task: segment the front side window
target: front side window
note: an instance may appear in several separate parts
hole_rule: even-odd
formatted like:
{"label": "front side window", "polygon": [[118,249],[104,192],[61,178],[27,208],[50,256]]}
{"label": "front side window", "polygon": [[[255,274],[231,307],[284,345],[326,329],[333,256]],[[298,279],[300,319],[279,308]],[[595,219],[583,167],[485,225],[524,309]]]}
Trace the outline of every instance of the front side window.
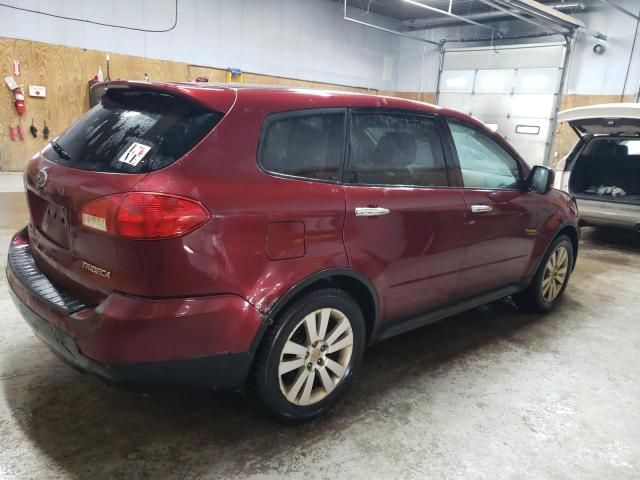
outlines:
{"label": "front side window", "polygon": [[371,185],[424,186],[448,186],[447,175],[442,147],[435,119],[416,115],[389,113],[354,113],[351,117],[348,165],[344,180],[349,183]]}
{"label": "front side window", "polygon": [[345,115],[343,111],[335,113],[293,113],[289,116],[278,116],[267,120],[260,151],[260,163],[264,169],[271,172],[300,177],[323,180],[339,181],[343,151]]}
{"label": "front side window", "polygon": [[449,122],[450,128],[458,158],[464,184],[466,188],[497,189],[517,189],[520,184],[520,175],[517,161],[501,146],[486,135],[476,130],[454,122]]}

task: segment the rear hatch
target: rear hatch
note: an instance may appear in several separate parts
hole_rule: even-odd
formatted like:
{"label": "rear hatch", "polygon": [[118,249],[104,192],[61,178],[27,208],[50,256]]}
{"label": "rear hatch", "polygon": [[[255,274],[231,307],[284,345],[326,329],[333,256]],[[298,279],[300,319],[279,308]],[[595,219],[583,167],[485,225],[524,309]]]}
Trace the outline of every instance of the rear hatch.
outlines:
{"label": "rear hatch", "polygon": [[[176,162],[196,146],[216,126],[233,102],[234,91],[220,89],[208,91],[177,85],[117,82],[108,85],[100,103],[34,157],[27,166],[25,180],[30,217],[29,232],[33,254],[40,268],[54,281],[66,287],[86,300],[96,302],[118,288],[117,280],[127,269],[118,263],[117,236],[105,234],[99,218],[84,214],[87,204],[106,197],[127,193],[147,176]],[[207,103],[207,97],[216,100]]]}
{"label": "rear hatch", "polygon": [[[640,105],[629,103],[616,103],[612,104],[603,104],[574,108],[559,112],[558,117],[558,123],[567,123],[579,137],[579,141],[575,144],[570,153],[555,164],[556,171],[555,184],[556,188],[578,195],[587,187],[575,185],[576,181],[570,173],[573,168],[581,163],[585,156],[584,152],[589,150],[588,143],[593,139],[599,137],[634,137],[640,134]],[[603,157],[601,162],[606,162],[607,158]],[[580,179],[578,183],[582,184],[585,180]],[[589,181],[599,181],[595,177],[594,179]],[[568,184],[573,183],[573,188]]]}
{"label": "rear hatch", "polygon": [[621,103],[617,104],[606,104],[575,108],[560,112],[558,115],[558,122],[567,122],[580,138],[591,135],[631,135],[640,134],[640,104],[630,104]]}

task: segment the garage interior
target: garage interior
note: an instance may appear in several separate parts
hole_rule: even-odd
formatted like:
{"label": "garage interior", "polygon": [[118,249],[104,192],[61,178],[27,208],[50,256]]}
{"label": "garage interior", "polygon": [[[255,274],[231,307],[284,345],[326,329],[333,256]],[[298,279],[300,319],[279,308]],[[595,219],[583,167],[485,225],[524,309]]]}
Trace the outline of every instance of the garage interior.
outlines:
{"label": "garage interior", "polygon": [[[68,367],[37,340],[12,303],[4,274],[0,276],[0,477],[13,478],[203,479],[208,478],[640,478],[640,343],[638,289],[640,282],[640,232],[583,226],[577,265],[563,301],[554,312],[543,316],[522,312],[508,298],[377,344],[366,352],[364,366],[348,396],[330,416],[298,427],[276,424],[244,397],[199,391],[142,392],[113,389]],[[556,166],[578,139],[568,124],[557,125],[557,112],[570,108],[616,102],[637,103],[640,97],[639,8],[635,0],[143,0],[103,2],[95,0],[0,2],[0,78],[13,77],[24,91],[26,112],[19,116],[11,89],[0,86],[0,267],[5,271],[7,249],[12,235],[29,221],[21,173],[30,157],[90,108],[90,85],[100,78],[181,82],[198,80],[370,93],[426,102],[460,110],[498,129],[530,165]],[[639,183],[636,170],[629,183]]]}

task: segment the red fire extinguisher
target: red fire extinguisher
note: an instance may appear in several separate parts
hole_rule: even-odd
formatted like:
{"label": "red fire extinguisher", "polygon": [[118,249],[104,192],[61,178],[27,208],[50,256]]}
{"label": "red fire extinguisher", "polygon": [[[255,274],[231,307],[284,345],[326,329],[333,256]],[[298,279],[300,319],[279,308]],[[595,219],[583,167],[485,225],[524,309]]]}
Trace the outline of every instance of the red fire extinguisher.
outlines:
{"label": "red fire extinguisher", "polygon": [[13,90],[15,105],[16,110],[19,115],[22,115],[25,111],[25,97],[23,93],[21,88],[19,86]]}

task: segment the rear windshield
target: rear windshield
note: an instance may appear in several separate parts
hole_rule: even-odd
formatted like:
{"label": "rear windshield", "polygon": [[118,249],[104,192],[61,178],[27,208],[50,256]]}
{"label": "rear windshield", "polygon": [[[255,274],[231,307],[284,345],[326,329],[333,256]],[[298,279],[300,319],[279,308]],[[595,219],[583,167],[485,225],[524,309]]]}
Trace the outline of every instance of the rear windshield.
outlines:
{"label": "rear windshield", "polygon": [[105,172],[142,173],[158,170],[176,161],[196,145],[222,119],[222,113],[207,110],[178,97],[158,92],[127,90],[108,90],[98,105],[93,108],[44,150],[43,154],[47,159],[66,166],[85,170]]}

